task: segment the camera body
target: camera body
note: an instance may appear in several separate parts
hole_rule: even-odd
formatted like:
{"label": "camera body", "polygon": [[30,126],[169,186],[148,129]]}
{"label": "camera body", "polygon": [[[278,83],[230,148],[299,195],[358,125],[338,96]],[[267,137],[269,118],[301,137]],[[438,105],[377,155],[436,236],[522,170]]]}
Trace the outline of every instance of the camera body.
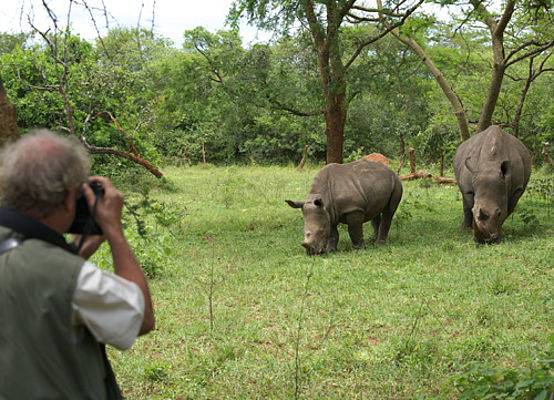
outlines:
{"label": "camera body", "polygon": [[[96,222],[89,209],[88,204],[84,195],[83,195],[76,201],[76,212],[74,221],[68,231],[70,233],[92,235],[100,235],[103,233],[101,227]],[[93,191],[96,198],[96,203],[104,194],[104,190],[101,184],[94,182],[86,182]]]}

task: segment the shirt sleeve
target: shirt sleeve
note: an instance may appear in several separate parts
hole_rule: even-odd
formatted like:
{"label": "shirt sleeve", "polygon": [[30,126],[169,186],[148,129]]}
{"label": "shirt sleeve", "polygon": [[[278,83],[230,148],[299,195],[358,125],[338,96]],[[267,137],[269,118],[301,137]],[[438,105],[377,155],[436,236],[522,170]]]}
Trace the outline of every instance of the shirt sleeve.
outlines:
{"label": "shirt sleeve", "polygon": [[121,277],[98,268],[91,263],[86,261],[79,274],[72,304],[75,322],[84,324],[99,342],[111,345],[121,350],[129,349],[133,344],[138,334],[143,321],[145,308],[143,295],[138,285]]}

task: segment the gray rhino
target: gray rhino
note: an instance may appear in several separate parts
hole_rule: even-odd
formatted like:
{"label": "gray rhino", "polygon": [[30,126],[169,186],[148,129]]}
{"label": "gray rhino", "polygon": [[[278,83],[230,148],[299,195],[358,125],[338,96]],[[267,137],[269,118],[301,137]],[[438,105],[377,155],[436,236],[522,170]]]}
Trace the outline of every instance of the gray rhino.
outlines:
{"label": "gray rhino", "polygon": [[493,125],[480,133],[463,142],[457,149],[454,160],[454,170],[459,188],[462,194],[464,218],[462,226],[468,228],[473,227],[473,240],[479,243],[499,243],[501,239],[501,227],[506,218],[512,213],[529,180],[531,169],[531,164],[529,152],[522,142],[515,137],[505,132],[498,126]]}
{"label": "gray rhino", "polygon": [[302,243],[308,255],[320,254],[326,251],[331,252],[336,250],[339,237],[337,226],[340,222],[348,225],[348,231],[354,248],[359,249],[364,245],[362,224],[370,219],[374,229],[375,238],[378,243],[382,243],[386,241],[391,224],[392,218],[402,197],[402,186],[399,178],[394,172],[381,163],[362,160],[344,164],[328,164],[318,172],[314,178],[309,192],[305,201],[295,201],[285,200],[292,208],[301,208],[304,216],[304,239]]}

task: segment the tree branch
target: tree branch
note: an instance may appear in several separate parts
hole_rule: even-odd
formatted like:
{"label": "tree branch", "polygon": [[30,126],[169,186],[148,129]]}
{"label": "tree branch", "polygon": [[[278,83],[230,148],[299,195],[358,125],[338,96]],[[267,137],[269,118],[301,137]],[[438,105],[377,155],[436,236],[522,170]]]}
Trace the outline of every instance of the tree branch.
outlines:
{"label": "tree branch", "polygon": [[355,60],[359,55],[363,49],[370,44],[375,42],[405,23],[406,20],[423,4],[424,0],[419,0],[413,7],[406,11],[402,16],[401,20],[393,24],[384,24],[385,30],[378,35],[368,39],[362,42],[358,47],[345,66],[345,71],[352,65]]}
{"label": "tree branch", "polygon": [[[90,154],[107,154],[114,155],[125,158],[138,164],[144,167],[154,175],[159,178],[164,175],[150,163],[146,160],[140,157],[132,141],[111,113],[104,111],[97,114],[93,117],[87,115],[82,127],[81,141]],[[89,144],[86,138],[86,131],[89,121],[93,120],[103,114],[108,114],[122,133],[127,137],[129,145],[135,154],[133,154],[114,148],[100,147],[94,146]]]}

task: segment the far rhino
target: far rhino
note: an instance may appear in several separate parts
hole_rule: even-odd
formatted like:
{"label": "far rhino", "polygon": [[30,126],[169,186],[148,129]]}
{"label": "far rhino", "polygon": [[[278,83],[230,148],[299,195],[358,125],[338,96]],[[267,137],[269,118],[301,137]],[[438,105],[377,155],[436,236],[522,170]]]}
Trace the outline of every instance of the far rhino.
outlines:
{"label": "far rhino", "polygon": [[479,243],[499,243],[501,239],[501,226],[506,219],[514,210],[528,183],[531,171],[531,164],[529,152],[522,142],[515,137],[505,132],[498,126],[493,125],[480,133],[463,142],[457,149],[454,160],[454,170],[459,188],[462,194],[464,218],[462,226],[468,228],[473,227],[473,240]]}
{"label": "far rhino", "polygon": [[348,224],[348,231],[354,248],[359,250],[363,245],[363,223],[371,220],[374,230],[375,240],[379,243],[384,243],[387,238],[393,216],[398,206],[402,196],[402,186],[399,178],[392,170],[380,163],[361,160],[345,164],[328,164],[318,172],[314,178],[307,197],[305,201],[286,201],[292,208],[301,208],[304,216],[304,239],[302,243],[308,255],[318,254],[335,251],[340,237],[336,226],[340,223]]}

